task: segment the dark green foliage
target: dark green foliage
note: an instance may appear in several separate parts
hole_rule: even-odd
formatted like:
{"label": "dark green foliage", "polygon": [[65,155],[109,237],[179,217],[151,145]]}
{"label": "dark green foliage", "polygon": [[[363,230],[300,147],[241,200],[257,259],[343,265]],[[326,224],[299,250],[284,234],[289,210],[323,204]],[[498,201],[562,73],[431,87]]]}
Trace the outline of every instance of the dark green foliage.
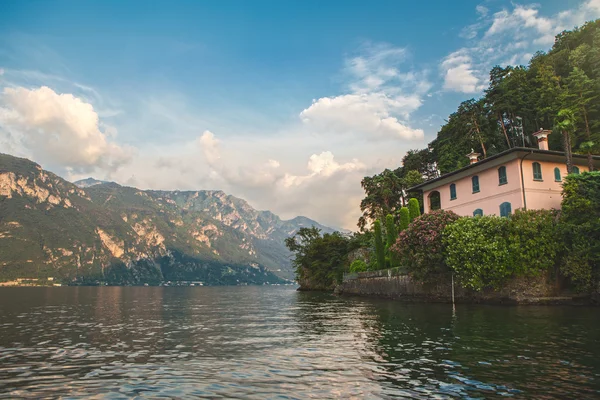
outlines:
{"label": "dark green foliage", "polygon": [[368,265],[362,260],[358,259],[356,260],[355,260],[351,263],[349,271],[352,273],[363,272],[368,270]]}
{"label": "dark green foliage", "polygon": [[477,290],[487,287],[500,287],[508,279],[514,276],[536,275],[555,266],[561,246],[557,222],[557,212],[553,210],[531,210],[527,211],[517,210],[510,219],[495,216],[465,217],[446,227],[443,234],[446,254],[446,263],[455,273],[461,285]]}
{"label": "dark green foliage", "polygon": [[399,238],[392,250],[396,253],[403,267],[405,267],[412,276],[419,280],[426,280],[432,276],[442,272],[449,271],[444,259],[444,245],[442,241],[442,233],[445,227],[460,218],[454,212],[448,211],[438,210],[421,216],[411,223],[408,228],[404,230],[399,234]]}
{"label": "dark green foliage", "polygon": [[397,256],[389,249],[396,243],[398,236],[398,232],[395,223],[394,217],[388,214],[386,217],[386,251],[387,257],[389,261],[388,263],[390,268],[398,266]]}
{"label": "dark green foliage", "polygon": [[286,239],[285,244],[294,254],[293,264],[296,269],[296,276],[302,288],[309,289],[328,290],[341,281],[343,273],[348,267],[348,253],[353,250],[356,242],[338,232],[321,234],[319,229],[314,228],[302,228],[293,236]]}
{"label": "dark green foliage", "polygon": [[374,242],[376,259],[377,265],[377,269],[385,269],[386,267],[385,251],[382,234],[381,222],[377,219],[374,223]]}
{"label": "dark green foliage", "polygon": [[564,274],[569,277],[582,290],[587,290],[597,285],[600,280],[600,172],[592,172],[579,175],[568,175],[563,185],[563,198],[560,225],[561,227],[562,239],[566,248],[564,264],[561,269]]}
{"label": "dark green foliage", "polygon": [[516,210],[509,220],[508,247],[510,258],[511,272],[515,275],[536,275],[555,266],[562,251],[562,243],[558,230],[558,212],[554,210]]}
{"label": "dark green foliage", "polygon": [[510,254],[508,248],[509,219],[490,216],[476,217],[464,217],[452,224],[445,227],[443,238],[446,264],[453,270],[461,285],[478,290],[484,287],[498,285],[511,275],[510,266]]}
{"label": "dark green foliage", "polygon": [[[467,100],[460,104],[455,113],[451,114],[433,142],[424,151],[410,150],[411,161],[418,160],[409,167],[424,173],[429,165],[437,165],[442,173],[447,173],[468,165],[468,159],[464,156],[474,150],[484,158],[513,147],[537,147],[537,141],[530,135],[542,128],[551,129],[559,122],[557,117],[560,110],[569,109],[573,114],[570,146],[574,151],[586,154],[597,152],[600,148],[600,108],[598,100],[600,92],[600,19],[558,35],[554,46],[548,53],[537,52],[526,67],[520,66],[494,67],[490,72],[489,86],[482,98]],[[549,137],[550,150],[563,150],[565,146],[560,129]],[[419,158],[414,155],[431,153],[431,158]]]}
{"label": "dark green foliage", "polygon": [[420,210],[420,206],[418,200],[412,197],[409,201],[408,205],[409,213],[409,218],[410,222],[412,222],[418,217],[421,215]]}
{"label": "dark green foliage", "polygon": [[366,177],[361,181],[361,185],[365,191],[366,197],[361,201],[360,208],[363,213],[359,220],[358,225],[361,230],[364,230],[368,223],[377,219],[383,219],[388,214],[393,213],[403,197],[403,185],[400,177],[388,169],[379,174],[372,177]]}
{"label": "dark green foliage", "polygon": [[411,221],[410,220],[410,212],[408,207],[403,207],[400,209],[399,216],[399,228],[400,232],[401,232],[407,229]]}

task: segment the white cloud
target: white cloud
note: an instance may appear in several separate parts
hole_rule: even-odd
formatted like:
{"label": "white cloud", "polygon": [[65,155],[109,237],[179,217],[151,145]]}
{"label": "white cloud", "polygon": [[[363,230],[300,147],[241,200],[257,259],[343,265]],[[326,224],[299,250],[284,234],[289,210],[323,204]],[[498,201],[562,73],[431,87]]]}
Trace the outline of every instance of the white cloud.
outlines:
{"label": "white cloud", "polygon": [[440,68],[445,90],[467,93],[477,93],[482,91],[487,84],[489,70],[495,65],[526,64],[530,59],[532,54],[539,50],[545,50],[552,46],[556,33],[582,25],[585,21],[600,17],[600,0],[586,0],[577,7],[561,11],[553,15],[543,15],[543,9],[539,4],[521,5],[513,5],[511,9],[503,9],[491,14],[486,7],[477,6],[478,22],[467,26],[462,30],[460,36],[468,40],[468,46],[450,54],[440,62]]}
{"label": "white cloud", "polygon": [[207,130],[201,136],[198,140],[201,147],[204,153],[205,157],[209,164],[209,165],[213,165],[214,163],[218,162],[221,157],[219,147],[219,142],[213,133]]}
{"label": "white cloud", "polygon": [[101,168],[113,171],[130,159],[132,150],[118,145],[108,139],[107,131],[115,134],[115,130],[103,125],[92,105],[71,94],[59,94],[44,85],[38,89],[27,89],[23,87],[5,87],[1,98],[2,110],[0,114],[0,123],[5,135],[9,134],[26,149],[31,152],[34,160],[64,167],[71,171],[92,171],[97,168]]}
{"label": "white cloud", "polygon": [[466,93],[474,93],[479,92],[484,89],[485,86],[480,78],[476,77],[474,71],[471,57],[466,49],[461,49],[447,56],[442,62],[441,67],[444,72],[444,89],[454,91]]}
{"label": "white cloud", "polygon": [[486,7],[482,5],[477,5],[476,8],[477,13],[481,16],[484,17],[488,15],[489,11],[490,10]]}
{"label": "white cloud", "polygon": [[349,78],[348,87],[349,93],[333,96],[319,98],[300,113],[300,118],[305,125],[320,133],[350,134],[368,138],[407,140],[415,139],[420,140],[425,136],[423,131],[409,126],[410,115],[422,105],[424,96],[432,87],[426,77],[426,71],[401,70],[400,65],[406,61],[409,55],[406,49],[383,45],[368,45],[363,48],[361,55],[346,60],[346,67],[345,71]]}
{"label": "white cloud", "polygon": [[321,131],[337,133],[355,133],[382,138],[411,139],[423,139],[424,135],[423,130],[410,128],[391,114],[407,116],[421,105],[421,101],[417,96],[390,98],[380,93],[374,94],[354,94],[322,98],[316,101],[308,108],[301,112],[300,117],[304,123]]}

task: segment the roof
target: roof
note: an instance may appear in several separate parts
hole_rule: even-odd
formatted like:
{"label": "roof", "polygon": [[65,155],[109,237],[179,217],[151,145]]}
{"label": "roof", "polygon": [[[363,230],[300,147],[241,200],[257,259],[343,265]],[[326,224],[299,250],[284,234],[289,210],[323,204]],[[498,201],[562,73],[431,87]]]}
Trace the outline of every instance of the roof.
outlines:
{"label": "roof", "polygon": [[[488,164],[494,161],[512,154],[513,153],[535,154],[543,156],[560,157],[565,157],[565,153],[560,151],[547,150],[543,150],[535,148],[515,147],[494,155],[472,164],[466,166],[457,170],[444,174],[439,177],[435,178],[409,188],[408,191],[422,190],[423,187],[462,173],[475,168],[480,169],[482,165]],[[587,155],[575,154],[572,155],[574,160],[587,160]],[[596,155],[592,156],[595,161],[600,161],[600,156]],[[516,154],[514,154],[514,155],[516,159]]]}

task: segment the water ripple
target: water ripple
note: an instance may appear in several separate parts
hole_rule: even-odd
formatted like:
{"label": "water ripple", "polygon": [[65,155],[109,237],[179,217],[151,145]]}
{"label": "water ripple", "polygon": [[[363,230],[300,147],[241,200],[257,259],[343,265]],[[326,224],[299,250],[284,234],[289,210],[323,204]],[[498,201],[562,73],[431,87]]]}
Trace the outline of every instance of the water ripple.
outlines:
{"label": "water ripple", "polygon": [[327,294],[299,293],[283,287],[193,288],[103,288],[8,288],[0,290],[0,398],[179,398],[315,399],[334,398],[539,398],[552,399],[600,397],[600,327],[596,309],[549,307],[506,307],[460,306],[455,315],[447,305],[407,305],[389,301],[339,298]]}

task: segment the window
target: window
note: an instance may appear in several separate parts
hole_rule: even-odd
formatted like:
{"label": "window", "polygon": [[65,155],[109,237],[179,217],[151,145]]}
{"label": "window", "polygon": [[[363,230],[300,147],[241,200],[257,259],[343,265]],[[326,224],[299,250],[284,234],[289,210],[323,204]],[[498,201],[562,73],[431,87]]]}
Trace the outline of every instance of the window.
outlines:
{"label": "window", "polygon": [[578,167],[577,166],[573,166],[572,169],[571,173],[576,174],[580,174],[580,171]]}
{"label": "window", "polygon": [[498,169],[499,185],[507,184],[506,166],[503,166]]}
{"label": "window", "polygon": [[456,186],[454,183],[450,185],[450,199],[453,200],[457,198],[456,190]]}
{"label": "window", "polygon": [[483,216],[483,212],[482,209],[476,209],[473,213],[474,218],[476,216]]}
{"label": "window", "polygon": [[536,162],[535,162],[531,165],[533,165],[533,179],[537,181],[542,181],[542,174],[541,167],[540,163]]}
{"label": "window", "polygon": [[561,173],[559,168],[557,166],[554,170],[554,174],[555,180],[556,182],[560,182],[562,181],[561,177]]}
{"label": "window", "polygon": [[509,217],[511,214],[511,203],[507,202],[505,202],[500,205],[500,216],[503,217]]}
{"label": "window", "polygon": [[473,176],[472,179],[472,189],[473,193],[477,193],[480,191],[479,184],[479,180],[478,176]]}

